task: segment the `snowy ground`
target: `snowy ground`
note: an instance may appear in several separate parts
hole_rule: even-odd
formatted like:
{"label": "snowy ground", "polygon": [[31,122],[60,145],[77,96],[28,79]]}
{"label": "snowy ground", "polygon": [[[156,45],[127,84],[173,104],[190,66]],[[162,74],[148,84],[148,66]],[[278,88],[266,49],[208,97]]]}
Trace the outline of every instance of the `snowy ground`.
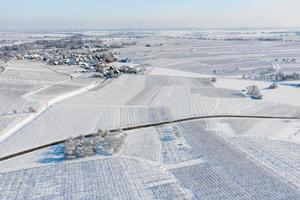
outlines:
{"label": "snowy ground", "polygon": [[[296,199],[300,197],[298,186],[299,182],[298,151],[299,145],[280,142],[275,140],[243,138],[229,137],[224,138],[219,130],[212,130],[212,121],[209,129],[206,120],[201,120],[138,130],[126,132],[127,137],[119,152],[111,156],[97,156],[92,158],[66,162],[62,156],[60,146],[9,161],[0,162],[0,167],[4,170],[0,175],[2,180],[0,189],[3,199],[41,198],[46,196],[50,198],[62,199],[68,197],[76,200],[82,195],[88,196],[93,199],[127,198],[140,199],[200,199],[260,199],[264,198],[273,199]],[[12,163],[21,163],[26,169],[18,170]],[[15,187],[21,188],[16,192]]]}
{"label": "snowy ground", "polygon": [[[206,78],[191,78],[174,76],[156,75],[122,75],[121,77],[106,84],[100,90],[91,90],[60,102],[54,105],[37,117],[34,121],[18,131],[0,145],[0,155],[3,156],[42,145],[65,139],[83,134],[93,133],[99,129],[109,129],[122,128],[139,125],[199,116],[230,114],[239,115],[276,116],[284,116],[291,117],[300,115],[300,108],[290,105],[285,105],[267,101],[257,101],[244,97],[238,90],[218,89]],[[55,92],[55,87],[63,87],[60,85],[56,85],[53,89],[47,88],[43,91],[47,94],[51,94],[51,90]],[[19,138],[23,138],[23,143],[17,145]]]}
{"label": "snowy ground", "polygon": [[[134,126],[199,116],[226,115],[285,117],[300,117],[300,100],[298,82],[290,82],[280,83],[278,89],[274,90],[265,89],[272,83],[240,79],[242,73],[269,68],[274,59],[291,58],[300,58],[299,49],[300,43],[291,32],[287,34],[294,42],[275,41],[267,42],[250,41],[258,37],[282,37],[276,34],[239,32],[239,37],[249,39],[249,41],[229,41],[234,35],[225,31],[210,32],[188,31],[166,31],[150,32],[138,33],[145,37],[136,38],[137,45],[118,50],[121,54],[140,64],[150,64],[144,75],[123,75],[117,79],[107,81],[94,88],[95,79],[85,77],[69,78],[77,67],[55,67],[54,71],[37,63],[11,63],[4,72],[0,73],[0,130],[31,115],[23,111],[30,106],[46,104],[56,99],[53,104],[0,143],[0,157],[83,134],[95,133],[99,129],[111,129]],[[276,119],[240,118],[236,117],[190,121],[125,131],[126,137],[119,149],[111,155],[97,155],[93,157],[71,161],[66,161],[63,155],[63,145],[54,146],[0,162],[0,199],[199,199],[300,199],[300,123],[298,119]],[[243,94],[242,90],[253,84],[259,87],[263,95],[263,100],[254,100]],[[288,71],[300,69],[298,63],[284,63],[281,68]],[[108,37],[106,32],[85,32],[88,34]],[[198,37],[209,37],[216,40],[203,40]],[[210,82],[213,76],[217,77],[217,83]],[[120,37],[120,33],[114,33],[116,37]],[[21,112],[13,113],[14,108]]]}
{"label": "snowy ground", "polygon": [[[47,107],[51,105],[51,102],[56,102],[55,99],[59,99],[63,96],[79,90],[95,82],[95,80],[91,79],[76,77],[71,80],[69,75],[67,74],[54,71],[44,64],[26,61],[12,61],[7,64],[4,72],[0,73],[0,105],[1,103],[0,112],[0,142],[8,136],[11,135],[10,132],[17,130],[44,111]],[[71,68],[71,72],[74,67],[63,66],[60,68]],[[30,111],[31,107],[35,112]]]}
{"label": "snowy ground", "polygon": [[300,107],[300,94],[299,90],[300,88],[294,87],[287,85],[282,85],[285,84],[296,84],[300,82],[298,81],[286,83],[277,83],[279,84],[279,88],[273,90],[268,88],[272,83],[273,82],[258,81],[250,80],[234,79],[230,79],[220,78],[215,85],[216,85],[217,88],[221,88],[232,89],[240,91],[251,85],[257,85],[261,91],[261,92],[263,96],[263,101],[270,101],[278,103],[287,104]]}

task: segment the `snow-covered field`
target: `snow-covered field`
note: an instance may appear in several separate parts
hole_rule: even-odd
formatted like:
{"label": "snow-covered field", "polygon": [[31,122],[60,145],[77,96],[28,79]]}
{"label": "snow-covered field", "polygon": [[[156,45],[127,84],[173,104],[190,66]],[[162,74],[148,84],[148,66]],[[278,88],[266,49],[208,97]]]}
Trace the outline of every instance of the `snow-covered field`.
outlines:
{"label": "snow-covered field", "polygon": [[[39,198],[45,196],[58,199],[68,197],[74,199],[84,195],[94,199],[125,198],[142,199],[196,199],[200,198],[209,199],[298,199],[300,195],[297,186],[299,179],[298,175],[299,171],[297,150],[300,146],[286,144],[274,141],[255,140],[238,138],[224,139],[219,132],[207,129],[207,124],[205,120],[168,125],[154,128],[141,129],[126,132],[127,137],[119,152],[112,156],[104,157],[98,156],[88,159],[64,162],[60,156],[60,149],[46,151],[22,157],[0,163],[0,167],[6,171],[0,174],[2,180],[1,195],[8,198]],[[28,169],[16,170],[10,163],[33,163],[25,168]],[[43,159],[47,154],[50,158]],[[54,155],[51,162],[51,152]],[[21,189],[15,191],[16,186]],[[9,170],[10,166],[15,170]],[[38,165],[33,162],[39,161]]]}
{"label": "snow-covered field", "polygon": [[[300,105],[300,95],[299,88],[286,85],[283,85],[279,83],[279,88],[273,90],[268,88],[272,83],[273,82],[256,81],[252,80],[230,79],[226,79],[222,78],[217,81],[216,86],[218,88],[223,88],[236,90],[240,91],[246,88],[247,86],[252,85],[257,85],[261,91],[261,92],[263,96],[263,100],[284,104],[287,104],[299,107]],[[294,84],[299,83],[299,81],[295,81]],[[289,82],[290,85],[294,82]]]}
{"label": "snow-covered field", "polygon": [[[44,112],[31,123],[14,134],[0,145],[0,155],[6,155],[35,147],[82,134],[87,134],[96,132],[98,128],[107,129],[121,128],[139,125],[179,119],[198,116],[217,115],[239,115],[274,116],[286,116],[288,117],[299,116],[300,110],[297,106],[283,105],[277,103],[264,101],[257,101],[244,97],[239,91],[224,89],[217,89],[205,78],[195,78],[173,77],[153,75],[123,75],[118,79],[114,80],[98,90],[92,90],[60,102]],[[61,85],[53,85],[33,95],[45,94],[44,99],[49,94],[57,92],[59,94],[64,91],[55,88],[64,86]],[[23,138],[23,143],[15,146],[19,138]],[[68,87],[63,88],[68,90]]]}
{"label": "snow-covered field", "polygon": [[[191,194],[169,173],[164,171],[157,166],[153,166],[145,162],[130,158],[107,158],[105,159],[97,159],[78,162],[53,165],[49,165],[44,167],[33,168],[5,174],[0,174],[0,199],[6,200],[13,199],[61,199],[192,199]],[[14,188],[20,188],[17,190]]]}
{"label": "snow-covered field", "polygon": [[[299,81],[281,82],[278,89],[265,89],[273,83],[266,81],[243,80],[240,75],[270,68],[275,59],[296,58],[296,63],[285,63],[281,65],[283,71],[295,72],[300,69],[299,41],[253,41],[259,37],[282,37],[276,34],[239,32],[239,37],[248,39],[243,41],[231,40],[234,35],[225,31],[214,32],[198,31],[150,31],[140,34],[145,37],[129,39],[137,41],[137,45],[119,49],[120,55],[132,59],[134,63],[149,65],[144,74],[132,75],[122,75],[116,79],[107,80],[100,84],[101,80],[74,73],[79,68],[72,66],[47,66],[34,62],[14,61],[8,64],[6,69],[0,73],[0,137],[7,134],[0,143],[0,157],[80,135],[95,133],[100,129],[115,129],[164,122],[169,124],[124,131],[126,136],[118,151],[110,155],[102,155],[66,162],[63,152],[63,145],[57,145],[0,162],[0,199],[173,199],[300,199],[300,103]],[[263,96],[262,100],[251,99],[241,91],[250,85],[257,85]],[[203,119],[174,123],[174,120],[219,115],[234,115],[235,117]],[[106,32],[86,32],[85,34],[98,35],[108,37]],[[30,106],[38,109],[36,114],[28,112]],[[14,128],[24,119],[31,119],[21,126]],[[290,32],[287,36],[291,38],[297,37]],[[279,117],[280,119],[268,119],[268,117]],[[216,77],[216,82],[211,81],[211,77]],[[208,40],[202,38],[210,37],[214,39]]]}
{"label": "snow-covered field", "polygon": [[[45,107],[54,99],[58,97],[77,90],[78,90],[96,81],[92,79],[82,78],[78,77],[71,80],[68,75],[54,71],[44,64],[35,62],[21,61],[11,61],[6,65],[6,69],[0,75],[0,140],[7,135],[10,130],[14,129],[22,123],[31,118],[37,113]],[[63,67],[67,68],[68,66]]]}

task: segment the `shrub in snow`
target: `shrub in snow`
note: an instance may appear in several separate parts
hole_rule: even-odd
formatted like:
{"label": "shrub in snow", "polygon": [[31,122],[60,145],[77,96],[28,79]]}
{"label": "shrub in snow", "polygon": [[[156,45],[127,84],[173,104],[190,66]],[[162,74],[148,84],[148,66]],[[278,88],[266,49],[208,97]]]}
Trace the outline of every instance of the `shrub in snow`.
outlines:
{"label": "shrub in snow", "polygon": [[248,95],[255,99],[262,99],[262,95],[261,95],[260,91],[257,86],[253,85],[249,86],[246,88],[247,95]]}
{"label": "shrub in snow", "polygon": [[115,153],[119,147],[123,142],[124,138],[125,140],[125,135],[121,132],[117,133],[113,135],[108,133],[110,132],[108,131],[104,131],[99,129],[97,133],[92,136],[94,137],[86,138],[82,135],[79,136],[75,138],[70,138],[64,142],[64,154],[66,159],[68,160],[82,158],[92,156],[97,154],[104,155],[112,155],[114,151]]}
{"label": "shrub in snow", "polygon": [[95,153],[93,153],[93,148],[91,145],[84,136],[78,136],[80,137],[73,138],[69,138],[69,139],[65,141],[64,148],[64,150],[65,158],[69,160],[72,159],[81,158],[89,156],[91,156]]}
{"label": "shrub in snow", "polygon": [[109,133],[109,131],[108,130],[104,130],[98,129],[97,134],[98,135],[102,137],[106,137]]}
{"label": "shrub in snow", "polygon": [[251,95],[250,96],[256,93],[257,90],[259,90],[257,86],[253,85],[249,86],[246,88],[247,95]]}
{"label": "shrub in snow", "polygon": [[66,159],[69,160],[77,158],[75,156],[75,148],[76,150],[75,140],[74,138],[70,138],[66,140],[64,146],[64,154]]}
{"label": "shrub in snow", "polygon": [[211,80],[211,82],[215,83],[217,80],[217,78],[216,77],[212,77]]}
{"label": "shrub in snow", "polygon": [[261,93],[257,93],[257,94],[251,96],[252,98],[257,99],[262,99],[262,94]]}
{"label": "shrub in snow", "polygon": [[275,83],[274,83],[270,85],[269,88],[270,89],[277,89],[278,87],[279,86]]}
{"label": "shrub in snow", "polygon": [[37,113],[37,110],[35,108],[31,107],[29,107],[28,110],[30,113]]}

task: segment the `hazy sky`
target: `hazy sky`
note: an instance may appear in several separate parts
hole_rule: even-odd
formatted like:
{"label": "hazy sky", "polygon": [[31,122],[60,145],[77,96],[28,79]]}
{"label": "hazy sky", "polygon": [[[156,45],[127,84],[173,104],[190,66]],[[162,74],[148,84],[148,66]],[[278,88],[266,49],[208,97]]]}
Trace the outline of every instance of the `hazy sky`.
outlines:
{"label": "hazy sky", "polygon": [[155,28],[206,28],[263,27],[300,27],[300,0],[0,0],[0,30],[19,29],[115,29],[138,28],[142,29]]}

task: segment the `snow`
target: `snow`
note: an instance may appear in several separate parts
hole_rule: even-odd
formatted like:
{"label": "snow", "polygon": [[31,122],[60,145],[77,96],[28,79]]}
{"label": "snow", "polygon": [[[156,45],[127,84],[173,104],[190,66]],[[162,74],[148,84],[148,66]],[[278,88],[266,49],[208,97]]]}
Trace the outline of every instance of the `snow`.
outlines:
{"label": "snow", "polygon": [[150,73],[150,75],[154,75],[169,76],[180,77],[197,78],[211,78],[211,76],[197,73],[188,72],[177,70],[165,68],[161,68],[155,67]]}
{"label": "snow", "polygon": [[158,128],[158,130],[160,137],[162,147],[161,158],[161,162],[166,165],[170,165],[184,162],[196,159],[200,159],[199,158],[195,153],[192,146],[187,142],[185,138],[182,134],[180,130],[178,130],[178,127],[174,126],[173,127],[169,126],[165,126],[165,127]]}
{"label": "snow", "polygon": [[36,151],[31,153],[4,161],[0,162],[0,173],[4,173],[9,172],[38,167],[45,165],[60,163],[65,161],[63,150],[63,146],[62,145],[59,145],[55,146]]}
{"label": "snow", "polygon": [[[241,96],[234,96],[236,91],[212,87],[207,79],[198,78],[175,77],[152,75],[124,75],[117,79],[104,84],[102,88],[98,88],[97,85],[91,85],[55,98],[54,100],[49,102],[47,107],[35,114],[19,125],[16,129],[12,129],[7,136],[12,135],[12,137],[2,142],[0,149],[3,149],[0,155],[4,155],[60,140],[66,139],[71,136],[76,136],[82,134],[88,134],[96,132],[98,128],[105,129],[112,129],[173,120],[197,116],[218,115],[234,115],[281,116],[299,116],[300,110],[290,105],[280,105],[273,102],[261,101],[257,101]],[[24,142],[14,146],[21,136]]]}
{"label": "snow", "polygon": [[[24,62],[12,62],[0,76],[0,103],[1,107],[0,128],[7,128],[0,144],[0,157],[78,135],[95,133],[99,129],[113,129],[127,127],[200,116],[223,115],[300,117],[299,88],[290,85],[300,81],[278,83],[280,88],[273,90],[266,89],[271,82],[238,79],[245,72],[268,69],[275,58],[298,56],[299,42],[274,42],[228,41],[223,40],[236,36],[230,31],[187,31],[145,32],[145,37],[130,39],[138,41],[137,45],[126,48],[116,49],[123,57],[127,57],[142,65],[150,64],[144,75],[124,75],[101,84],[94,79],[88,78],[91,74],[78,74],[72,81],[68,75],[73,74],[77,67],[73,66],[45,66],[38,63]],[[108,155],[99,155],[74,161],[66,161],[62,152],[64,146],[58,145],[0,162],[0,199],[230,199],[299,199],[300,176],[299,165],[300,126],[298,120],[240,118],[236,117],[204,120],[193,120],[185,122],[125,131],[126,138],[118,150]],[[250,85],[258,85],[263,95],[263,100],[253,100],[240,91]],[[256,37],[269,36],[279,37],[277,34],[241,31],[238,36],[252,39]],[[22,112],[13,114],[12,109],[26,110],[31,105],[40,106],[36,114]],[[297,65],[283,64],[281,70],[298,70]],[[217,40],[202,40],[198,38],[209,36]],[[108,36],[110,32],[89,33]],[[211,83],[212,75],[217,77],[217,83]],[[153,44],[151,48],[144,47],[148,43]]]}
{"label": "snow", "polygon": [[192,121],[194,122],[180,123],[179,127],[183,132],[187,140],[194,148],[195,152],[199,155],[203,156],[205,163],[198,165],[180,168],[172,170],[175,176],[185,187],[189,189],[195,194],[199,194],[206,199],[237,199],[257,199],[266,198],[270,199],[285,198],[297,199],[299,196],[298,189],[291,186],[283,179],[276,176],[267,169],[262,167],[260,163],[254,161],[248,155],[234,147],[219,136],[214,131],[206,130],[205,121]]}
{"label": "snow", "polygon": [[300,126],[299,125],[299,120],[290,120],[268,119],[222,119],[212,127],[212,129],[221,131],[224,126],[229,126],[231,129],[231,136],[247,136],[266,137],[282,141],[286,141],[292,143],[296,143],[300,144],[299,137]]}
{"label": "snow", "polygon": [[270,169],[298,187],[300,186],[300,168],[299,170],[300,165],[299,161],[300,159],[299,154],[300,156],[300,145],[295,144],[278,140],[274,140],[269,138],[259,137],[234,137],[228,141],[230,142],[247,153],[247,154],[252,156],[256,160],[263,164]]}
{"label": "snow", "polygon": [[299,120],[277,120],[265,119],[261,120],[255,119],[222,119],[212,124],[212,120],[208,120],[209,130],[213,131],[240,150],[245,153],[257,162],[263,165],[274,173],[296,186],[299,187],[300,182],[299,159],[300,161],[299,152],[300,146],[298,134],[300,129],[299,124]]}
{"label": "snow", "polygon": [[218,78],[217,82],[215,84],[217,88],[223,88],[237,90],[241,91],[250,85],[257,85],[259,88],[263,96],[263,101],[269,101],[283,104],[287,104],[295,106],[300,106],[300,95],[299,88],[291,87],[289,86],[279,85],[279,88],[273,90],[269,89],[265,89],[267,88],[272,84],[271,82],[257,81],[249,80],[245,80]]}
{"label": "snow", "polygon": [[[41,198],[54,199],[121,199],[192,199],[191,195],[168,173],[155,166],[152,166],[147,163],[130,158],[116,158],[96,159],[77,162],[68,162],[54,165],[50,165],[6,173],[0,174],[0,199],[39,199]],[[19,188],[17,191],[13,188]]]}
{"label": "snow", "polygon": [[[221,131],[233,131],[224,125],[214,129],[206,130],[208,122],[203,120],[199,120],[191,122],[187,122],[159,127],[158,129],[151,128],[134,130],[126,132],[127,137],[117,156],[105,158],[95,158],[60,163],[59,152],[51,156],[51,149],[23,156],[0,164],[2,171],[0,175],[4,183],[0,190],[4,195],[14,195],[6,188],[13,188],[21,182],[34,185],[37,181],[41,184],[39,188],[48,188],[38,193],[43,196],[53,194],[53,190],[60,192],[56,195],[69,194],[70,185],[64,188],[64,179],[77,180],[69,182],[76,189],[78,183],[86,188],[93,187],[91,199],[100,197],[95,194],[96,191],[109,197],[115,197],[109,195],[115,195],[119,197],[138,198],[134,196],[125,196],[136,192],[144,198],[153,198],[153,194],[157,199],[173,198],[177,195],[179,199],[197,197],[231,199],[245,197],[252,199],[260,199],[267,196],[270,200],[278,197],[296,199],[300,197],[296,189],[284,181],[286,178],[296,184],[299,180],[296,175],[300,172],[295,167],[287,173],[284,161],[292,164],[288,166],[297,166],[298,160],[298,145],[274,140],[268,145],[267,139],[261,140],[253,138],[252,142],[258,142],[269,150],[263,151],[259,147],[256,151],[253,145],[247,146],[251,151],[243,150],[246,154],[240,152],[236,147],[241,148],[240,144],[246,137],[240,137],[240,142],[233,137],[227,137],[226,141],[219,136]],[[260,166],[265,165],[280,174],[284,173],[284,180],[276,176]],[[49,188],[45,186],[50,181],[56,181],[57,189]],[[31,197],[39,191],[36,187],[27,194]],[[24,163],[26,169],[19,171],[17,163]],[[24,191],[20,189],[15,195],[22,196]],[[273,158],[274,154],[280,157],[280,166],[278,159]],[[13,187],[9,181],[13,176],[14,180]],[[210,127],[214,124],[215,120],[210,119]],[[236,141],[233,146],[227,140]],[[257,162],[254,162],[250,156],[255,156]],[[151,180],[138,180],[146,178],[151,176]],[[141,163],[143,167],[142,173],[139,171]],[[145,194],[142,188],[149,188]],[[27,162],[32,162],[32,164],[26,166]],[[41,163],[42,159],[49,162]],[[60,164],[53,164],[56,160]],[[50,155],[48,160],[45,155]],[[136,183],[132,187],[131,182]],[[114,190],[120,193],[110,192]],[[266,152],[273,152],[267,155]],[[85,194],[83,190],[78,190]],[[45,177],[45,170],[47,179]]]}
{"label": "snow", "polygon": [[130,156],[134,157],[138,157],[143,159],[148,160],[155,162],[159,162],[160,158],[161,150],[161,144],[157,133],[155,129],[151,128],[146,128],[148,129],[137,130],[126,132],[128,135],[121,150],[120,151],[120,155]]}
{"label": "snow", "polygon": [[47,104],[42,106],[37,112],[30,115],[24,119],[24,120],[17,124],[13,127],[8,130],[5,129],[0,132],[2,132],[0,135],[0,142],[2,142],[7,138],[21,129],[31,122],[33,121],[42,114],[49,108],[53,105],[63,100],[77,95],[81,93],[89,90],[93,88],[98,86],[100,83],[99,81],[98,83],[94,83],[90,85],[84,87],[74,91],[58,96],[50,100]]}

